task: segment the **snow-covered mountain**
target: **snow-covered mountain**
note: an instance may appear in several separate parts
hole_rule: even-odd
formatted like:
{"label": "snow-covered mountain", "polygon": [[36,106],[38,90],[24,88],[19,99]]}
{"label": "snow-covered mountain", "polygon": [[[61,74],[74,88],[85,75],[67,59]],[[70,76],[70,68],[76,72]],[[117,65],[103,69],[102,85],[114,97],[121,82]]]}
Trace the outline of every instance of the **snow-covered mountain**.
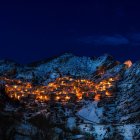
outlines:
{"label": "snow-covered mountain", "polygon": [[[13,139],[32,139],[36,137],[36,135],[38,139],[88,139],[93,138],[99,140],[103,140],[122,139],[127,140],[140,139],[140,79],[140,62],[136,62],[131,66],[130,60],[124,64],[120,63],[107,54],[97,58],[83,57],[79,57],[69,53],[67,53],[52,59],[47,60],[49,61],[42,61],[25,66],[17,64],[15,62],[3,60],[0,60],[0,73],[1,77],[6,77],[10,78],[19,79],[23,81],[28,81],[34,84],[39,85],[48,85],[49,82],[55,81],[58,77],[71,76],[77,78],[89,79],[97,83],[98,83],[110,78],[118,78],[112,82],[113,86],[109,89],[112,93],[112,95],[104,96],[100,101],[84,100],[84,99],[76,103],[70,102],[66,105],[53,102],[48,104],[42,103],[41,104],[37,102],[33,103],[33,101],[29,104],[22,103],[18,105],[10,101],[4,100],[7,98],[1,94],[0,99],[0,107],[2,110],[0,113],[0,123],[2,124],[0,127],[0,136],[4,138],[3,133],[8,137],[13,137]],[[6,128],[3,122],[6,122],[5,116],[11,117],[12,121],[12,126],[11,124],[11,120],[7,119],[9,120],[8,126],[9,128],[7,133]],[[1,93],[3,92],[3,84],[1,84]],[[15,127],[14,132],[10,130]],[[29,129],[30,133],[26,131]],[[15,120],[18,118],[20,120]],[[43,136],[41,135],[43,132]]]}
{"label": "snow-covered mountain", "polygon": [[[55,74],[57,78],[58,75],[64,76],[67,75],[83,77],[90,78],[99,68],[103,67],[107,69],[111,68],[117,64],[119,63],[113,59],[114,58],[106,54],[102,56],[97,58],[83,57],[79,57],[69,53],[65,53],[65,54],[51,60],[42,62],[43,61],[41,61],[36,64],[35,63],[33,64],[27,65],[21,68],[22,67],[16,67],[17,71],[16,75],[15,73],[15,78],[30,80],[34,77],[32,76],[34,76],[44,81],[50,78],[51,79],[55,78]],[[14,69],[16,64],[12,62],[8,62],[10,63],[0,63],[0,72],[4,74],[6,71],[7,73],[6,69],[8,69],[10,71]],[[5,68],[5,72],[4,70]]]}

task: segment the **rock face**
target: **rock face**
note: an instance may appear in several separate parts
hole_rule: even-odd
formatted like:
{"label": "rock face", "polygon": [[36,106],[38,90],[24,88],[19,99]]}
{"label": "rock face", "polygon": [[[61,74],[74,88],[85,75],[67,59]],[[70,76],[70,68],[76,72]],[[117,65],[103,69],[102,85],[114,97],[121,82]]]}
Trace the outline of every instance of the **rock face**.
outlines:
{"label": "rock face", "polygon": [[[116,79],[112,82],[112,86],[108,89],[109,91],[102,92],[98,93],[103,96],[101,99],[96,101],[86,98],[77,102],[75,100],[71,100],[66,103],[61,103],[56,101],[48,102],[39,102],[35,100],[27,98],[25,102],[14,101],[8,98],[5,93],[4,87],[6,83],[2,80],[0,80],[0,138],[4,139],[21,140],[42,140],[49,139],[53,140],[74,139],[78,139],[113,140],[111,139],[118,140],[140,140],[140,68],[140,62],[135,63],[131,66],[130,60],[126,64],[121,64],[108,55],[104,55],[95,59],[87,57],[79,57],[72,54],[65,54],[55,58],[47,61],[43,61],[25,66],[21,66],[11,61],[3,60],[0,61],[0,73],[1,77],[12,78],[19,79],[23,81],[27,81],[31,82],[36,85],[46,85],[50,82],[55,81],[56,78],[66,76],[71,76],[75,78],[89,79],[97,83],[98,83],[107,79]],[[111,91],[111,95],[109,94]]]}
{"label": "rock face", "polygon": [[133,66],[126,70],[123,75],[122,79],[119,83],[118,81],[118,92],[117,109],[120,119],[120,122],[134,123],[135,122],[139,123],[140,121],[140,117],[139,119],[140,113],[140,62],[136,62],[138,63],[133,64]]}

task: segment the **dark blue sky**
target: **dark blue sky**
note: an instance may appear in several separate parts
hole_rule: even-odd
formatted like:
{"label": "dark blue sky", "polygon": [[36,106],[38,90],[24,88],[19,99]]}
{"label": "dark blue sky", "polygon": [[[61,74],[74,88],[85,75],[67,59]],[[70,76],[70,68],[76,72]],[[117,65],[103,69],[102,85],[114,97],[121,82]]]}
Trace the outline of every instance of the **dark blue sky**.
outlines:
{"label": "dark blue sky", "polygon": [[117,60],[123,61],[126,59],[132,59],[133,61],[140,60],[140,4],[139,0],[92,0],[92,2],[83,1],[75,2],[69,1],[62,2],[58,1],[56,2],[52,1],[52,3],[47,0],[43,2],[39,1],[24,2],[19,1],[14,3],[10,2],[4,3],[0,2],[0,59],[7,58],[15,60],[21,63],[27,63],[38,60],[58,55],[65,52],[71,52],[77,55],[94,56],[98,56],[104,53],[108,53],[114,56]]}

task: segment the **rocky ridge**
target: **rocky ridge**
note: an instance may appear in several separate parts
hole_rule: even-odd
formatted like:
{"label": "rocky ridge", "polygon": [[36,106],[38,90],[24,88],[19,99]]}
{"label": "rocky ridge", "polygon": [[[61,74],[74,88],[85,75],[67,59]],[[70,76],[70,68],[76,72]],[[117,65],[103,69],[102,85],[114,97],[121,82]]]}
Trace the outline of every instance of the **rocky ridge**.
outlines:
{"label": "rocky ridge", "polygon": [[140,139],[140,110],[139,112],[140,106],[140,81],[139,83],[140,75],[140,62],[135,63],[130,67],[126,64],[122,64],[115,60],[107,54],[97,58],[81,57],[75,56],[72,54],[64,54],[54,59],[32,65],[21,66],[11,61],[0,60],[0,74],[2,78],[4,76],[10,78],[19,79],[23,81],[27,81],[31,82],[36,85],[48,85],[48,83],[55,81],[58,77],[71,76],[76,78],[80,78],[89,79],[94,81],[99,82],[106,79],[111,78],[117,77],[118,79],[113,82],[113,87],[109,88],[112,94],[109,98],[103,97],[101,100],[97,101],[86,99],[84,99],[76,103],[72,102],[64,104],[57,102],[50,102],[46,104],[45,102],[39,102],[31,100],[21,103],[17,101],[13,101],[5,96],[4,89],[5,84],[2,80],[0,81],[1,85],[0,106],[1,109],[0,114],[0,134],[1,138],[6,139],[22,140],[27,139],[31,140],[34,139],[55,139],[53,140],[62,139],[95,139],[99,140],[110,139],[108,140],[114,139],[127,140]]}

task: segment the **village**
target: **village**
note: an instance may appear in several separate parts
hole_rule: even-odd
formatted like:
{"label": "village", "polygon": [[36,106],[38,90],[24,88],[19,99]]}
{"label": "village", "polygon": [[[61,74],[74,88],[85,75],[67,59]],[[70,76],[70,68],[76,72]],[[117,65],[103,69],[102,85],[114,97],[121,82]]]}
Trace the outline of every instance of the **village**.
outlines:
{"label": "village", "polygon": [[84,99],[88,99],[97,101],[105,97],[110,97],[112,96],[112,92],[111,89],[112,89],[114,85],[113,83],[118,79],[116,78],[110,78],[100,81],[99,83],[91,81],[92,80],[81,79],[70,77],[65,77],[57,78],[54,82],[50,82],[47,86],[40,85],[36,86],[33,86],[32,83],[28,82],[23,82],[20,80],[4,78],[3,76],[3,81],[5,81],[5,91],[9,98],[16,100],[22,100],[26,98],[32,98],[35,100],[42,102],[53,101],[65,103],[63,102],[73,102],[78,101]]}
{"label": "village", "polygon": [[[121,130],[125,129],[125,127],[121,128],[123,125],[119,124],[120,126],[116,125],[119,119],[120,119],[118,113],[123,111],[119,102],[119,101],[124,94],[119,94],[118,91],[119,89],[117,84],[120,83],[122,78],[121,75],[127,68],[131,66],[131,64],[128,60],[125,65],[121,65],[117,66],[112,70],[105,71],[106,66],[99,67],[95,73],[90,77],[66,75],[60,75],[54,79],[52,79],[49,76],[44,76],[42,79],[37,81],[36,79],[29,80],[25,78],[21,78],[16,75],[10,75],[5,73],[0,77],[1,99],[1,105],[3,118],[10,117],[23,125],[17,127],[15,125],[16,130],[15,131],[20,134],[24,133],[27,137],[29,135],[33,136],[34,130],[33,128],[29,129],[32,131],[26,131],[26,128],[34,127],[40,131],[40,128],[43,132],[45,137],[52,139],[54,137],[58,137],[61,139],[67,138],[68,139],[80,138],[81,139],[88,139],[93,137],[101,139],[103,137],[108,137],[113,136],[114,128],[112,125],[119,128]],[[15,132],[11,132],[8,136],[12,136]],[[120,106],[120,109],[116,107],[116,104],[119,104]],[[48,75],[54,74],[55,72],[51,73],[48,73]],[[47,78],[48,77],[50,78],[48,81]],[[95,131],[99,129],[99,132]],[[125,89],[123,87],[122,91]],[[14,123],[14,121],[11,122]]]}

